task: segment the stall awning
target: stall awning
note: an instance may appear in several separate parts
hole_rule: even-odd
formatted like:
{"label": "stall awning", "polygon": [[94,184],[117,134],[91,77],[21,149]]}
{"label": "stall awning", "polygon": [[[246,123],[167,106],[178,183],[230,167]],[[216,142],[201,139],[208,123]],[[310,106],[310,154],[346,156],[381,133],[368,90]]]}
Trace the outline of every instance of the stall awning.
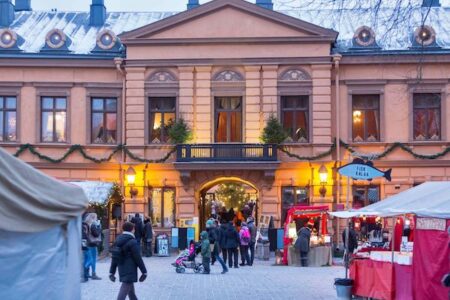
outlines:
{"label": "stall awning", "polygon": [[450,181],[442,181],[440,182],[427,182],[394,195],[374,204],[365,207],[358,210],[353,210],[338,212],[330,212],[331,215],[341,218],[348,218],[360,216],[375,216],[386,217],[407,214],[414,214],[420,217],[443,218],[450,219]]}
{"label": "stall awning", "polygon": [[90,204],[98,204],[102,205],[107,203],[114,190],[114,183],[107,182],[93,181],[79,181],[75,182],[69,182],[82,188],[85,194],[88,199]]}

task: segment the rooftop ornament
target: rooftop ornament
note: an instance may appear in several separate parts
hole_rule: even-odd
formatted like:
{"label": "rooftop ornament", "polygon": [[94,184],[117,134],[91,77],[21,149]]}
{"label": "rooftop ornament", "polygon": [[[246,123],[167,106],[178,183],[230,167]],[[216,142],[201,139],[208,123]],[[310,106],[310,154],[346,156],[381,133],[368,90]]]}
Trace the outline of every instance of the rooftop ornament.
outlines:
{"label": "rooftop ornament", "polygon": [[97,46],[103,50],[109,50],[113,48],[116,44],[118,39],[114,32],[110,30],[102,30],[97,36]]}
{"label": "rooftop ornament", "polygon": [[58,49],[64,46],[66,42],[67,38],[65,34],[62,30],[58,29],[53,29],[47,34],[46,39],[46,44],[49,48],[54,49]]}
{"label": "rooftop ornament", "polygon": [[15,46],[17,41],[17,34],[13,31],[9,29],[1,29],[0,32],[0,47],[3,48],[7,49],[11,48]]}
{"label": "rooftop ornament", "polygon": [[361,47],[377,47],[375,36],[375,33],[370,27],[366,26],[362,26],[357,29],[354,35],[353,40],[354,46]]}
{"label": "rooftop ornament", "polygon": [[425,25],[426,26],[421,26],[416,29],[414,34],[415,42],[420,46],[431,46],[435,44],[436,40],[436,34],[434,30],[431,26]]}

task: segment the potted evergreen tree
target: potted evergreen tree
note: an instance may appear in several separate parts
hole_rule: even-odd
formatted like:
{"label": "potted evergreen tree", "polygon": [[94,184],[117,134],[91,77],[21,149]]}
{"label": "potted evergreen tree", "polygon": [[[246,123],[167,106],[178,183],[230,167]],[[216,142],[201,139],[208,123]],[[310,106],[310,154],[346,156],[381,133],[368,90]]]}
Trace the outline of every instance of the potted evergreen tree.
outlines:
{"label": "potted evergreen tree", "polygon": [[180,118],[174,122],[169,126],[168,131],[168,135],[171,143],[174,144],[184,144],[190,140],[192,139],[192,133],[188,125],[183,118]]}
{"label": "potted evergreen tree", "polygon": [[282,143],[288,138],[288,134],[279,121],[274,115],[271,115],[268,120],[261,137],[261,141],[266,144],[276,144],[278,145]]}

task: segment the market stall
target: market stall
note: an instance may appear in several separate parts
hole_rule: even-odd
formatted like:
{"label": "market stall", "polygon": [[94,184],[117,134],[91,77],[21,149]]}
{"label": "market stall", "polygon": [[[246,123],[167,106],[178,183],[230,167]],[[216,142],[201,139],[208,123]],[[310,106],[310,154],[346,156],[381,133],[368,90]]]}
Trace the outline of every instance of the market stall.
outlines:
{"label": "market stall", "polygon": [[450,226],[450,182],[427,182],[362,209],[351,211],[329,213],[337,217],[350,218],[366,216],[375,216],[387,218],[391,220],[388,226],[390,230],[389,245],[388,249],[377,249],[356,254],[350,266],[350,277],[354,280],[353,295],[381,299],[429,299],[444,300],[448,299],[449,289],[443,286],[441,282],[442,277],[449,272],[450,268],[449,236],[446,229]]}
{"label": "market stall", "polygon": [[299,252],[294,246],[297,237],[297,233],[306,223],[310,222],[314,223],[311,236],[311,247],[308,256],[309,266],[318,266],[331,265],[332,260],[331,243],[331,238],[328,234],[327,225],[328,227],[328,217],[327,213],[329,208],[328,206],[295,206],[288,210],[286,220],[284,226],[285,231],[284,243],[283,264],[301,266]]}

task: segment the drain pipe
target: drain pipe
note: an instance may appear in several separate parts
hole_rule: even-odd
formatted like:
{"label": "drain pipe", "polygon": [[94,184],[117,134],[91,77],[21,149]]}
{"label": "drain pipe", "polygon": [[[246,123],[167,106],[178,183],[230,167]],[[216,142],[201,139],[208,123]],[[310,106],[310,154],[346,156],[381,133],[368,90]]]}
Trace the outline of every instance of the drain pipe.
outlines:
{"label": "drain pipe", "polygon": [[[124,144],[126,143],[126,71],[122,68],[124,62],[123,58],[118,57],[113,59],[117,70],[120,75],[121,75],[122,79],[122,85],[121,118],[121,143]],[[126,161],[125,151],[121,151],[120,168],[120,181],[121,185],[122,195],[125,195],[124,178],[124,173],[125,171],[122,166]]]}
{"label": "drain pipe", "polygon": [[[340,167],[341,163],[340,130],[340,80],[339,65],[342,55],[338,54],[333,55],[333,60],[336,74],[335,79],[335,94],[336,106],[335,110],[336,146],[336,167]],[[339,204],[341,195],[341,181],[340,174],[336,171],[336,183],[337,181],[336,190],[336,203]],[[340,223],[339,225],[340,220],[338,218],[337,225],[337,245],[339,245],[340,239]]]}

